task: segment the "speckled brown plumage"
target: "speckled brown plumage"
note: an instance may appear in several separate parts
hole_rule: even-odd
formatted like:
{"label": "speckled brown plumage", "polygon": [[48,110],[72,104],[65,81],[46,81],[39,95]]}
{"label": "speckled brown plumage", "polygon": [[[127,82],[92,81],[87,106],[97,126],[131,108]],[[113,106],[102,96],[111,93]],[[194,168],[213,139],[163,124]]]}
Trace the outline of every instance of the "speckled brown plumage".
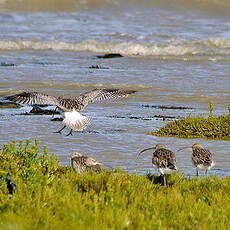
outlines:
{"label": "speckled brown plumage", "polygon": [[176,159],[175,154],[171,151],[165,148],[165,145],[159,144],[158,144],[154,147],[149,148],[142,150],[139,154],[139,155],[145,151],[150,150],[155,150],[153,153],[152,159],[152,163],[153,165],[156,169],[158,171],[164,176],[164,185],[166,185],[166,179],[165,174],[169,174],[173,172],[175,170],[177,170],[176,163]]}
{"label": "speckled brown plumage", "polygon": [[201,144],[193,144],[192,146],[183,147],[177,151],[180,151],[184,149],[191,148],[192,148],[192,162],[193,164],[196,168],[196,173],[197,177],[199,175],[199,171],[197,170],[206,170],[205,173],[207,177],[207,173],[209,169],[210,170],[214,165],[215,164],[213,159],[212,154],[209,150],[204,148]]}
{"label": "speckled brown plumage", "polygon": [[192,160],[192,161],[195,167],[196,167],[201,164],[205,166],[205,167],[209,167],[211,165],[212,161],[212,155],[210,151],[206,149],[195,149],[194,151],[193,149]]}
{"label": "speckled brown plumage", "polygon": [[167,149],[164,148],[160,148],[153,152],[152,162],[154,166],[155,165],[158,169],[161,168],[163,169],[168,168],[172,170],[176,170],[176,159],[175,154],[171,151]]}
{"label": "speckled brown plumage", "polygon": [[206,171],[206,177],[207,175],[207,170],[211,169],[214,165],[213,156],[212,158],[212,153],[207,149],[203,148],[203,146],[199,144],[194,144],[192,147],[192,152],[193,150],[192,157],[192,161],[197,170],[197,177],[198,175],[198,169],[205,169]]}
{"label": "speckled brown plumage", "polygon": [[86,171],[88,171],[100,173],[101,171],[100,163],[96,160],[92,158],[85,156],[78,152],[76,152],[72,154],[71,159],[71,164],[72,168],[80,174],[82,174]]}

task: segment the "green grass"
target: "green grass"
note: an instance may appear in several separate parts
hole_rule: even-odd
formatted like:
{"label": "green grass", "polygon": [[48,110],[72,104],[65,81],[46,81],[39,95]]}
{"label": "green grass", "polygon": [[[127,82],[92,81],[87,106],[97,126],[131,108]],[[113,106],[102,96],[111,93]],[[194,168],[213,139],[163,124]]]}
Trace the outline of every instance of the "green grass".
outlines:
{"label": "green grass", "polygon": [[[210,113],[207,119],[205,117],[201,115],[196,117],[188,117],[184,118],[174,121],[168,123],[163,127],[156,131],[151,131],[153,132],[148,133],[149,135],[173,137],[188,138],[204,138],[215,139],[230,140],[230,115],[224,115],[218,117],[214,115],[213,114],[213,106],[211,102],[210,105]],[[230,114],[230,106],[228,106],[229,114]]]}
{"label": "green grass", "polygon": [[[14,142],[9,145],[4,145],[0,154],[0,229],[50,229],[130,229],[229,229],[230,221],[230,177],[219,179],[213,175],[210,179],[203,178],[190,180],[181,178],[180,174],[175,174],[169,177],[169,186],[163,187],[157,177],[147,175],[141,176],[120,171],[104,171],[101,175],[86,173],[82,176],[78,174],[68,167],[60,167],[53,154],[50,157],[45,147],[42,154],[38,154],[38,141],[33,145],[20,143],[19,146]],[[6,186],[5,179],[7,172],[10,172],[17,186],[17,192],[10,197]]]}

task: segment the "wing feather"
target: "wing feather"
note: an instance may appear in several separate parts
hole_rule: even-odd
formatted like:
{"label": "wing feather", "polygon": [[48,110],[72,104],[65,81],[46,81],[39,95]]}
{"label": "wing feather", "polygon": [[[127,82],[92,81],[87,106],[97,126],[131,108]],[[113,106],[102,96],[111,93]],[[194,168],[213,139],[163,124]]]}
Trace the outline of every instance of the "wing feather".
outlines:
{"label": "wing feather", "polygon": [[135,90],[117,89],[103,88],[105,89],[95,89],[91,91],[81,94],[77,99],[83,106],[83,108],[82,109],[88,105],[90,103],[94,103],[92,102],[98,101],[110,99],[114,99],[123,97],[127,97],[131,94],[135,93],[136,92]]}
{"label": "wing feather", "polygon": [[58,105],[58,100],[56,97],[48,95],[42,93],[34,92],[22,92],[24,93],[14,94],[16,95],[7,96],[6,99],[11,101],[14,102],[22,104],[39,105]]}

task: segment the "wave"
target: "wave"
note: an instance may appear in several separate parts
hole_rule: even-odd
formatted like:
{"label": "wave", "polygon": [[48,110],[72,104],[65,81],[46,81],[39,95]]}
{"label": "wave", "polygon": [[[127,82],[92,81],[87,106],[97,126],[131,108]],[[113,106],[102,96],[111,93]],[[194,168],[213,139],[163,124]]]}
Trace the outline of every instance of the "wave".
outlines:
{"label": "wave", "polygon": [[12,51],[35,50],[54,50],[65,51],[80,52],[103,53],[119,53],[126,56],[214,56],[223,55],[227,56],[230,55],[230,40],[223,38],[211,38],[206,40],[192,41],[186,40],[181,44],[176,45],[170,44],[161,45],[154,43],[148,43],[144,44],[131,42],[102,42],[94,40],[87,40],[80,42],[76,43],[72,43],[57,41],[45,41],[23,40],[7,41],[9,40],[0,40],[0,50],[5,51]]}
{"label": "wave", "polygon": [[171,1],[165,0],[141,0],[143,1],[135,0],[125,0],[127,1],[119,0],[48,0],[44,1],[38,0],[0,0],[0,10],[17,11],[71,11],[92,9],[96,8],[112,6],[134,5],[138,6],[153,7],[158,7],[156,6],[172,8],[176,6],[177,9],[182,7],[191,8],[203,9],[207,10],[211,10],[214,12],[221,9],[223,11],[228,11],[230,7],[230,1],[228,0],[178,0]]}

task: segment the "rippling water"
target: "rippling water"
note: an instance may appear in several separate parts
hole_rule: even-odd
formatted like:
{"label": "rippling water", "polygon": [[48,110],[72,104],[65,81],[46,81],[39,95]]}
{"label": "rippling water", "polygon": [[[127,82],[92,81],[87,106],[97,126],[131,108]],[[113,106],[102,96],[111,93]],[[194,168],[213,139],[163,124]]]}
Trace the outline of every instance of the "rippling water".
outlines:
{"label": "rippling water", "polygon": [[[118,166],[125,169],[142,173],[152,170],[151,161],[151,153],[147,153],[137,161],[136,156],[141,149],[163,142],[176,153],[178,165],[185,174],[195,174],[191,162],[191,150],[176,152],[180,147],[198,142],[213,151],[216,165],[212,172],[220,176],[228,176],[230,169],[229,142],[197,139],[160,138],[146,135],[149,131],[157,129],[173,119],[162,120],[154,115],[166,115],[174,117],[201,114],[207,115],[209,101],[213,101],[216,115],[226,113],[230,99],[230,64],[230,18],[229,14],[230,4],[227,0],[220,1],[208,0],[191,2],[186,0],[164,1],[121,1],[105,1],[101,0],[81,1],[55,1],[51,0],[43,1],[32,0],[12,1],[0,1],[0,95],[8,95],[26,90],[30,90],[74,97],[85,91],[98,87],[121,87],[139,91],[127,99],[91,104],[85,110],[83,114],[92,118],[92,125],[83,132],[74,132],[73,137],[66,137],[64,131],[62,135],[52,133],[61,128],[61,122],[51,122],[49,116],[21,116],[23,112],[30,111],[31,107],[27,106],[20,109],[0,109],[0,144],[15,140],[40,138],[42,145],[48,145],[49,150],[58,155],[62,165],[69,165],[69,154],[74,150],[78,150],[99,160],[112,167]],[[120,53],[125,57],[110,59],[100,59],[96,56],[106,53]],[[191,108],[183,110],[159,109],[159,105],[185,106]],[[99,69],[89,68],[98,65]]]}

